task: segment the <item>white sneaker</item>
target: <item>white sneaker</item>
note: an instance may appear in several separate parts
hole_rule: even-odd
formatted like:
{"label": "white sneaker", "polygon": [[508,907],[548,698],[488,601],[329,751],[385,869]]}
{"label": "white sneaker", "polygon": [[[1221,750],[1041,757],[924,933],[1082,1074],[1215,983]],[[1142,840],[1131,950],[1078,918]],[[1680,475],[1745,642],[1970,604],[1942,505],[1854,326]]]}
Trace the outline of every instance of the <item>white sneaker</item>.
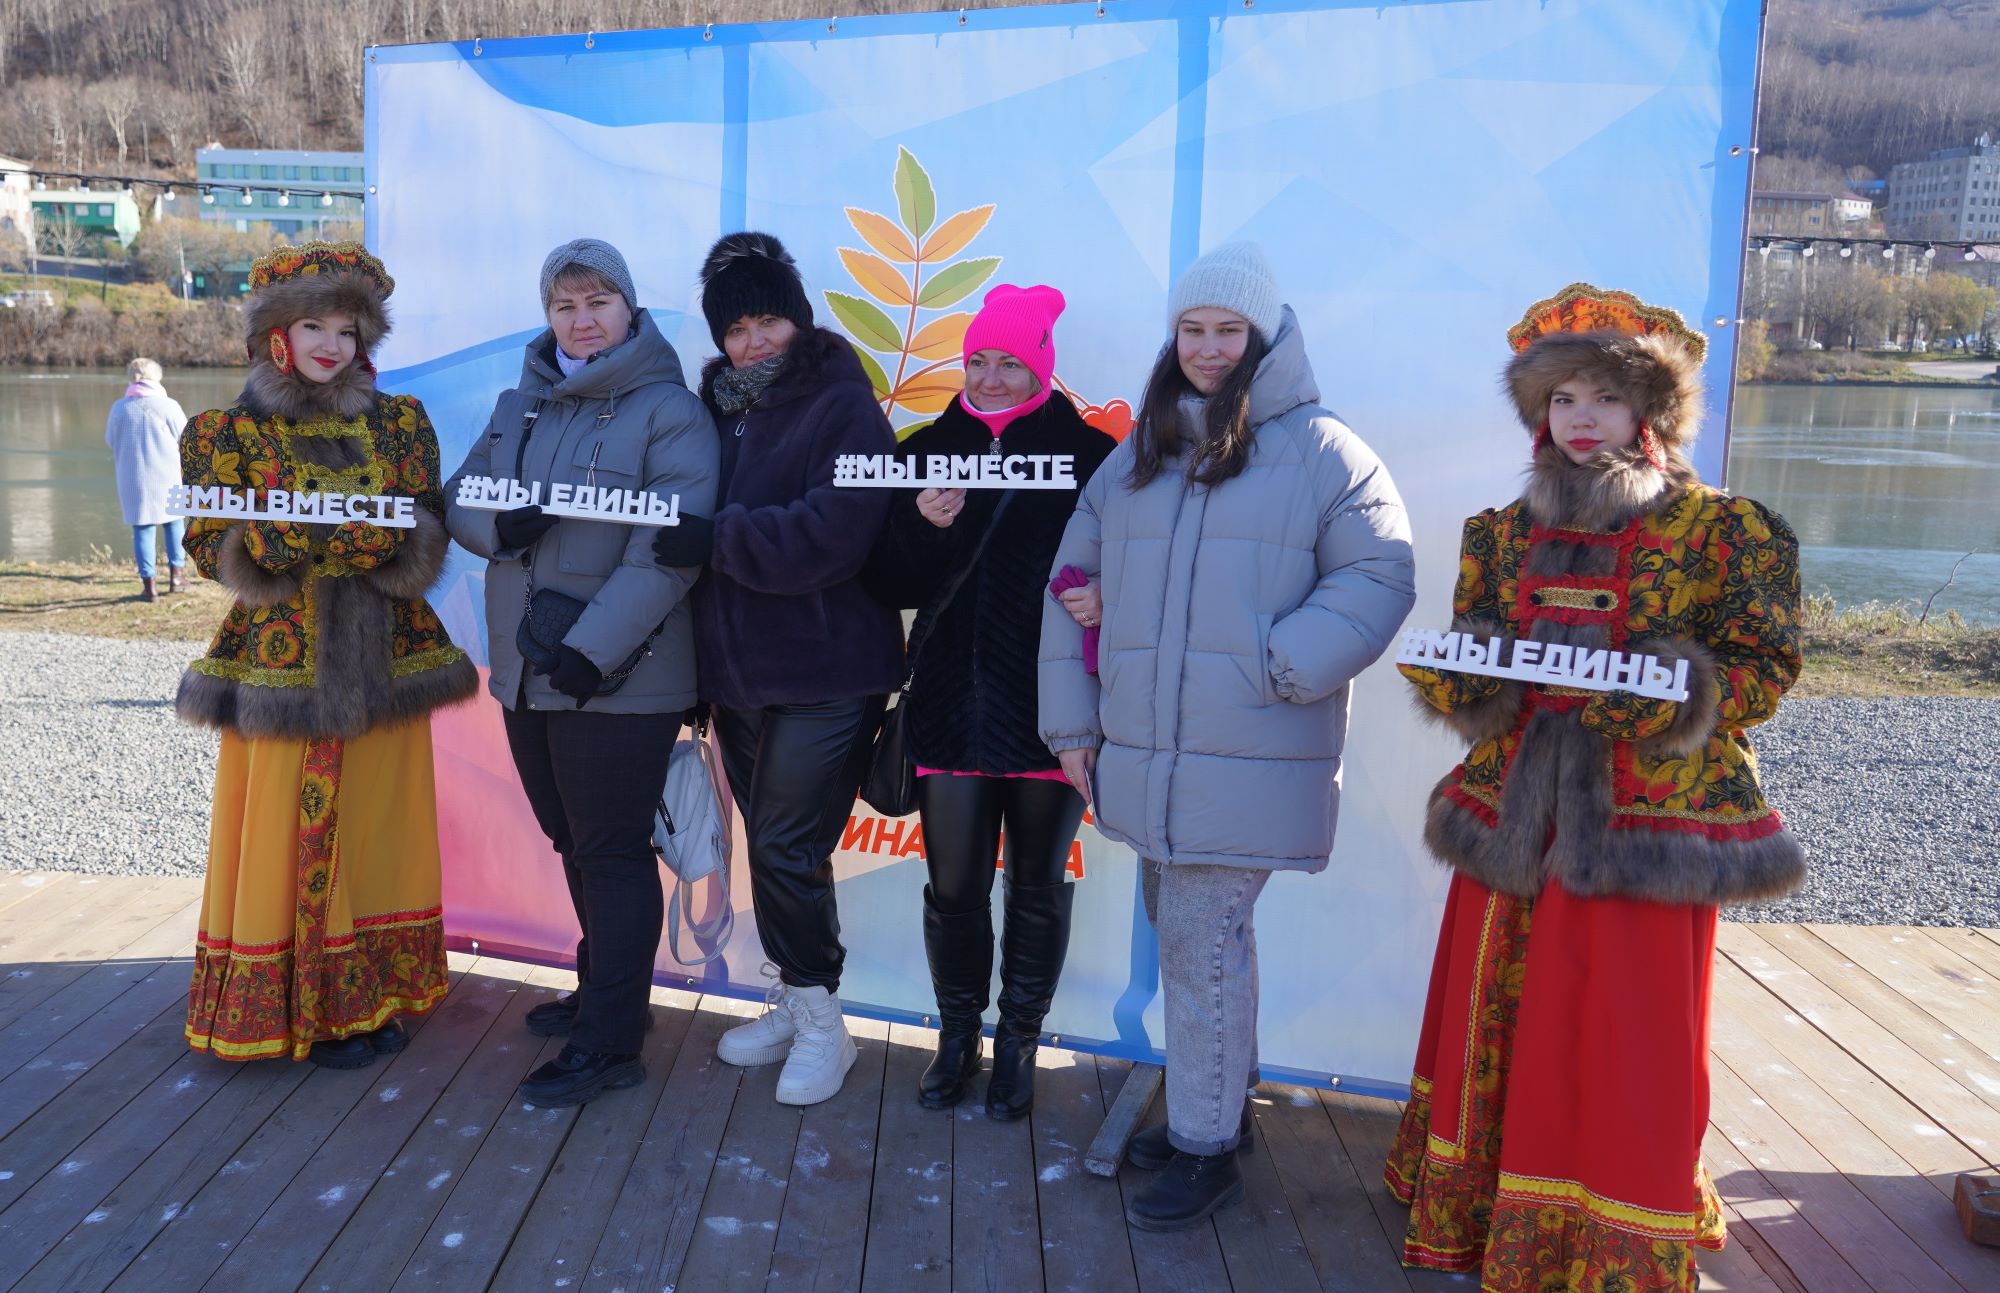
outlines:
{"label": "white sneaker", "polygon": [[787,1002],[795,1021],[796,1035],[777,1084],[776,1100],[786,1105],[812,1105],[830,1098],[841,1089],[845,1076],[857,1060],[857,1049],[844,1024],[838,997],[823,987],[789,988]]}
{"label": "white sneaker", "polygon": [[791,1006],[790,996],[797,991],[776,977],[776,968],[767,963],[763,970],[772,981],[766,995],[767,1007],[765,1013],[752,1022],[729,1029],[718,1041],[716,1054],[723,1062],[738,1066],[756,1066],[784,1060],[791,1051],[798,1029]]}

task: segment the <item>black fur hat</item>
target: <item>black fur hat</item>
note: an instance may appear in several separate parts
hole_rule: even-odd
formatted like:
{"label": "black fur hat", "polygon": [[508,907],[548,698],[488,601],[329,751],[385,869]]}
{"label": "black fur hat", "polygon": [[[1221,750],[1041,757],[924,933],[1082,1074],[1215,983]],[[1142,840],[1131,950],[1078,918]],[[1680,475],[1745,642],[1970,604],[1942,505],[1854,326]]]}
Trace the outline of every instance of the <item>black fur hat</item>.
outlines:
{"label": "black fur hat", "polygon": [[814,327],[814,313],[793,259],[776,237],[761,232],[739,232],[724,236],[709,250],[702,267],[702,308],[716,346],[721,348],[726,328],[745,316],[779,315],[804,331]]}

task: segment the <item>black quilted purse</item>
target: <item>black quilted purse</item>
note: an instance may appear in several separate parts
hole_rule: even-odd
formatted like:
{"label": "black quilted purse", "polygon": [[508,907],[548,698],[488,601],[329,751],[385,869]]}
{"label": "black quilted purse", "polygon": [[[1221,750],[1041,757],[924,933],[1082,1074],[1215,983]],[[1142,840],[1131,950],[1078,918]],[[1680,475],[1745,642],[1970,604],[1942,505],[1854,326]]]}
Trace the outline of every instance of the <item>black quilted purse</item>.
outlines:
{"label": "black quilted purse", "polygon": [[[531,577],[524,591],[524,613],[517,628],[516,648],[533,673],[552,674],[560,657],[560,648],[566,635],[583,613],[589,603],[552,589],[533,590]],[[635,670],[664,626],[664,619],[616,670],[605,674],[595,694],[606,695],[616,692]]]}
{"label": "black quilted purse", "polygon": [[[905,725],[917,663],[930,637],[929,631],[911,654],[895,705],[883,717],[860,793],[863,800],[884,816],[903,817],[917,810],[915,764],[906,744]],[[932,631],[965,581],[976,568],[1013,494],[1004,493],[966,566],[953,577],[932,609],[929,625]]]}

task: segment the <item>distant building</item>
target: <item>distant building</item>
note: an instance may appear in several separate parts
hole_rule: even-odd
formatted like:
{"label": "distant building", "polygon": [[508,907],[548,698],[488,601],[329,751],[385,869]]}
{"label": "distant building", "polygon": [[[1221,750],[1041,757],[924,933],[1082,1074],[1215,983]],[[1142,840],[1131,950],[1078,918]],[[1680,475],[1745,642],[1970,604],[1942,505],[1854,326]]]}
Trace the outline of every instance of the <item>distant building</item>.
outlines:
{"label": "distant building", "polygon": [[1874,203],[1868,198],[1852,191],[1834,195],[1832,204],[1835,217],[1840,224],[1849,225],[1867,222],[1874,215]]}
{"label": "distant building", "polygon": [[0,155],[0,244],[17,244],[23,241],[31,242],[34,224],[30,182],[26,171],[27,163]]}
{"label": "distant building", "polygon": [[[328,223],[360,223],[364,215],[362,198],[328,191],[337,189],[359,194],[364,178],[363,154],[356,152],[236,149],[212,146],[196,150],[197,178],[205,195],[199,203],[200,219],[229,225],[240,232],[258,231],[282,235],[294,243],[320,236]],[[278,191],[250,191],[245,184]]]}
{"label": "distant building", "polygon": [[1834,209],[1838,199],[1833,195],[1821,192],[1754,191],[1751,203],[1750,232],[1754,234],[1783,234],[1823,235],[1833,231],[1840,219]]}
{"label": "distant building", "polygon": [[[49,241],[50,229],[68,224],[94,240],[115,239],[121,247],[128,247],[141,229],[138,203],[128,190],[103,191],[76,189],[33,190],[30,195],[42,254],[51,254],[54,250]],[[93,254],[98,248],[86,248],[83,254]]]}
{"label": "distant building", "polygon": [[1885,222],[1890,236],[1900,238],[1929,238],[1972,241],[1989,240],[2000,241],[2000,149],[1988,134],[1981,134],[1970,147],[1934,150],[1925,161],[1898,164],[1891,169]]}

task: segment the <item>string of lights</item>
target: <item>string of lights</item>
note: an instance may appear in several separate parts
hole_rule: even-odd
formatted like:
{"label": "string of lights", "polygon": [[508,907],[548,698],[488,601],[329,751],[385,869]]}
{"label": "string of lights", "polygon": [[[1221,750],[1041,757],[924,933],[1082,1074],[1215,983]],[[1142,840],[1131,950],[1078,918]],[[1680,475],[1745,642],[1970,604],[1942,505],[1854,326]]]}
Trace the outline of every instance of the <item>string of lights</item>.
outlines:
{"label": "string of lights", "polygon": [[1900,249],[1934,261],[1941,252],[1957,252],[1965,262],[1979,260],[1984,255],[2000,260],[2000,243],[1931,239],[1898,239],[1858,237],[1786,235],[1759,235],[1751,238],[1749,247],[1761,256],[1768,256],[1773,249],[1795,252],[1804,257],[1811,257],[1824,249],[1832,249],[1840,258],[1851,259],[1863,250],[1874,250],[1882,259],[1893,259]]}
{"label": "string of lights", "polygon": [[279,206],[290,206],[296,198],[303,206],[316,197],[321,207],[331,207],[337,197],[365,200],[362,189],[317,183],[288,185],[279,184],[116,175],[37,168],[0,167],[0,176],[26,175],[36,192],[48,192],[51,181],[64,181],[81,190],[91,185],[117,185],[129,194],[141,187],[158,188],[164,201],[175,202],[181,189],[197,194],[205,205],[233,199],[242,205],[251,205],[257,192],[277,194]]}

